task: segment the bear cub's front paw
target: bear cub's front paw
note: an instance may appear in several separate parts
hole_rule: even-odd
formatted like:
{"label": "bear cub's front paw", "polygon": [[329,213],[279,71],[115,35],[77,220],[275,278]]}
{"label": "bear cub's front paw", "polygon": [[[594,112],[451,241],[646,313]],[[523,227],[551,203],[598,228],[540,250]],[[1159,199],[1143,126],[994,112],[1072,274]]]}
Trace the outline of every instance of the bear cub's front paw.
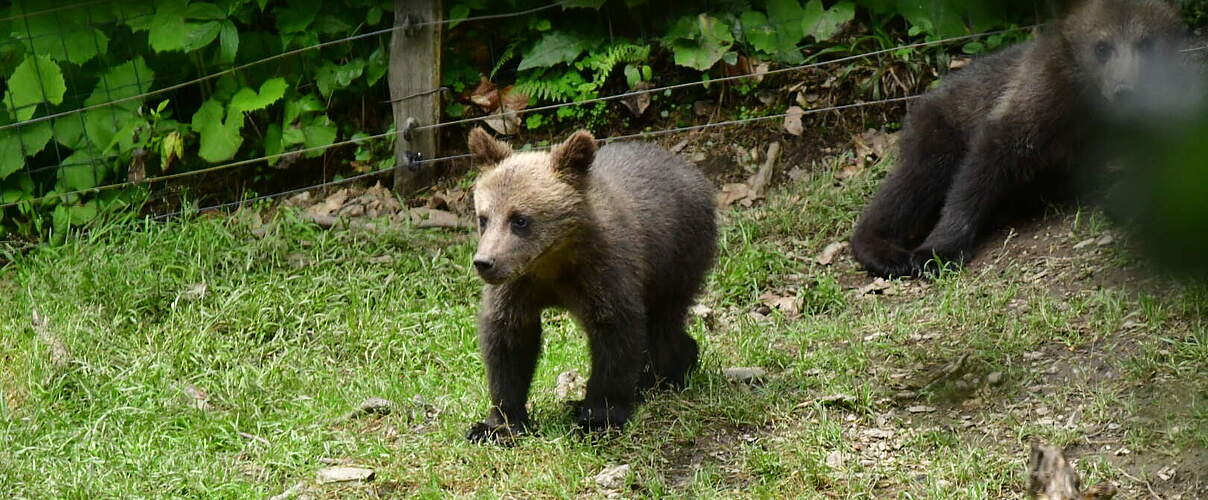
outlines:
{"label": "bear cub's front paw", "polygon": [[486,443],[490,442],[509,446],[513,444],[516,440],[524,431],[524,427],[519,425],[497,424],[492,424],[484,421],[472,424],[466,434],[466,438],[470,441],[476,443]]}
{"label": "bear cub's front paw", "polygon": [[576,418],[576,423],[583,431],[596,431],[622,428],[632,415],[633,408],[632,404],[622,405],[589,404],[584,401],[574,403]]}

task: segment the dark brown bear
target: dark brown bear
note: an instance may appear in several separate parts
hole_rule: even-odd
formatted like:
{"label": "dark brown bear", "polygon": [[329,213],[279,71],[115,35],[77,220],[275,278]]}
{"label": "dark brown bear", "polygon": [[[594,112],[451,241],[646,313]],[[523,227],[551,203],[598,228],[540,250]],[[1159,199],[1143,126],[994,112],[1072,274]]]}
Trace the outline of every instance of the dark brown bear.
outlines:
{"label": "dark brown bear", "polygon": [[699,346],[685,331],[686,315],[717,253],[713,188],[695,167],[657,146],[641,143],[612,144],[597,150],[594,137],[582,130],[548,152],[516,152],[477,127],[469,135],[470,152],[486,168],[475,185],[474,200],[481,235],[473,266],[486,283],[479,320],[479,344],[487,370],[491,407],[485,420],[471,426],[467,437],[474,441],[513,437],[528,425],[526,402],[541,343],[540,312],[551,307],[567,309],[587,333],[591,354],[591,373],[584,400],[577,409],[577,423],[586,430],[623,426],[631,416],[638,390],[658,385],[681,386],[697,359]]}
{"label": "dark brown bear", "polygon": [[1095,157],[1103,148],[1088,147],[1091,134],[1103,121],[1139,102],[1138,95],[1160,97],[1169,92],[1153,91],[1153,84],[1163,85],[1162,76],[1185,43],[1186,29],[1176,8],[1160,0],[1085,0],[1062,20],[1039,30],[1033,40],[976,60],[945,79],[942,85],[913,103],[901,134],[897,169],[887,178],[859,220],[851,241],[855,258],[873,275],[890,276],[929,274],[937,270],[937,261],[961,265],[972,257],[980,237],[1007,213],[1037,193],[1076,193],[1072,180],[1101,178],[1098,172],[1079,171],[1087,166],[1100,166]]}

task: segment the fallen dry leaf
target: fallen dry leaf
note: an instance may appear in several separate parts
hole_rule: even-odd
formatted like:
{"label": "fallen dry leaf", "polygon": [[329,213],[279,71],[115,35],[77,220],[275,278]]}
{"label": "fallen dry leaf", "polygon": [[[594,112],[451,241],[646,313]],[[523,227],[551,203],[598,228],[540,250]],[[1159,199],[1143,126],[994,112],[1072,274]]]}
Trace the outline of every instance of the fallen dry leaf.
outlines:
{"label": "fallen dry leaf", "polygon": [[[621,99],[621,103],[628,109],[633,116],[638,117],[642,116],[651,103],[651,93],[647,92],[626,97]],[[650,82],[643,81],[638,83],[633,90],[638,91],[649,89],[653,86]]]}
{"label": "fallen dry leaf", "polygon": [[805,111],[799,106],[791,106],[786,112],[787,114],[784,119],[783,126],[787,133],[797,136],[801,136],[804,131],[802,120]]}
{"label": "fallen dry leaf", "polygon": [[870,163],[886,157],[896,141],[896,134],[888,133],[883,130],[871,129],[852,137],[853,147],[858,168],[862,170]]}
{"label": "fallen dry leaf", "polygon": [[184,392],[188,399],[189,406],[196,409],[206,411],[212,410],[215,408],[208,402],[209,398],[208,393],[202,389],[194,385],[189,385],[185,387]]}
{"label": "fallen dry leaf", "polygon": [[724,185],[718,195],[718,205],[723,208],[732,206],[736,203],[740,204],[745,207],[749,207],[753,204],[754,194],[749,185],[742,183],[730,183]]}
{"label": "fallen dry leaf", "polygon": [[480,83],[473,91],[469,97],[469,100],[480,107],[485,112],[490,113],[494,112],[499,106],[500,100],[499,92],[495,84],[491,82],[484,76],[480,76]]}
{"label": "fallen dry leaf", "polygon": [[792,296],[781,296],[772,292],[766,292],[760,296],[760,300],[770,308],[778,310],[786,317],[791,319],[799,315],[800,311],[799,306],[799,301],[798,297]]}
{"label": "fallen dry leaf", "polygon": [[513,135],[518,132],[521,124],[519,114],[514,111],[503,111],[503,112],[491,115],[483,121],[497,133],[503,135]]}
{"label": "fallen dry leaf", "polygon": [[896,292],[893,289],[893,283],[882,278],[875,278],[872,282],[862,287],[857,290],[858,294],[862,295],[871,294],[877,294],[892,295]]}
{"label": "fallen dry leaf", "polygon": [[835,256],[841,251],[848,247],[849,243],[845,241],[841,241],[839,242],[833,242],[827,245],[815,259],[815,262],[820,265],[831,265]]}

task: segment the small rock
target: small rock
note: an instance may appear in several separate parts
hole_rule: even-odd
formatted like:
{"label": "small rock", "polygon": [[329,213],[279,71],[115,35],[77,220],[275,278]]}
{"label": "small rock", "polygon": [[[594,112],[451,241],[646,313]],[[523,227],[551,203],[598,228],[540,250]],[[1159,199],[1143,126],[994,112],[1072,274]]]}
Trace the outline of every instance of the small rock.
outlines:
{"label": "small rock", "polygon": [[826,457],[825,462],[828,467],[835,469],[842,467],[844,460],[843,456],[841,452],[837,450],[830,452]]}
{"label": "small rock", "polygon": [[360,405],[358,409],[353,412],[353,416],[360,414],[379,414],[383,415],[388,414],[392,411],[394,404],[389,400],[383,398],[371,397],[364,400]]}
{"label": "small rock", "polygon": [[692,315],[706,319],[714,314],[713,309],[703,304],[695,304],[689,309]]}
{"label": "small rock", "polygon": [[996,386],[1002,383],[1004,374],[999,371],[989,373],[986,378],[986,383],[991,386]]}
{"label": "small rock", "polygon": [[914,399],[918,396],[916,392],[907,390],[903,390],[898,392],[894,394],[893,398],[899,400],[909,400]]}
{"label": "small rock", "polygon": [[359,481],[366,481],[371,480],[374,476],[374,470],[366,468],[345,466],[336,466],[320,469],[317,474],[317,480],[319,484],[323,484],[336,482]]}
{"label": "small rock", "polygon": [[767,373],[765,369],[757,367],[732,367],[723,370],[723,376],[727,379],[733,382],[740,382],[752,384],[762,382]]}
{"label": "small rock", "polygon": [[187,301],[194,301],[199,300],[205,297],[209,288],[206,283],[198,283],[189,286],[181,295],[181,298]]}
{"label": "small rock", "polygon": [[1078,250],[1088,246],[1095,243],[1096,239],[1094,238],[1088,238],[1074,245],[1073,248],[1074,250]]}
{"label": "small rock", "polygon": [[610,490],[616,490],[624,487],[631,470],[630,464],[622,464],[616,466],[606,467],[598,474],[594,478],[594,482],[602,488]]}
{"label": "small rock", "polygon": [[864,437],[875,439],[891,439],[895,435],[895,431],[882,429],[871,428],[862,430],[860,434]]}
{"label": "small rock", "polygon": [[930,413],[936,411],[936,408],[934,407],[923,405],[910,406],[912,407],[907,408],[907,411],[911,413]]}
{"label": "small rock", "polygon": [[556,381],[555,394],[558,399],[564,401],[578,398],[583,391],[585,386],[585,379],[575,371],[571,370],[559,374]]}

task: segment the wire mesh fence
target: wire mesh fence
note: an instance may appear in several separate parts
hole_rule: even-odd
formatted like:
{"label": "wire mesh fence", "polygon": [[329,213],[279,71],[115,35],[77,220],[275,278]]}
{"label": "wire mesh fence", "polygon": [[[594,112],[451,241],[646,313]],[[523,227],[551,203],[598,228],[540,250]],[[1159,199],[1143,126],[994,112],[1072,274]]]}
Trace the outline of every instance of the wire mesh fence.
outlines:
{"label": "wire mesh fence", "polygon": [[[54,205],[55,224],[85,222],[111,207],[121,207],[139,197],[165,198],[179,190],[171,181],[209,179],[212,174],[238,172],[243,179],[256,174],[241,171],[247,167],[279,166],[304,157],[323,159],[323,174],[317,180],[265,195],[209,205],[208,209],[232,207],[310,189],[348,183],[382,175],[394,168],[391,160],[357,167],[350,176],[333,179],[324,154],[335,147],[388,147],[399,133],[387,117],[362,120],[361,126],[375,125],[380,132],[349,134],[335,125],[327,110],[335,97],[329,90],[350,72],[359,76],[375,71],[379,80],[386,71],[384,50],[392,32],[416,26],[392,24],[388,15],[370,13],[362,23],[320,28],[324,12],[312,11],[305,23],[293,18],[305,14],[275,10],[279,40],[246,28],[246,21],[211,4],[164,0],[87,1],[38,9],[31,2],[19,1],[0,17],[0,76],[4,76],[4,112],[0,116],[0,218],[6,209],[29,211]],[[522,113],[534,114],[699,86],[802,71],[910,49],[961,42],[1029,28],[1024,27],[902,45],[760,72],[677,83],[527,108]],[[609,142],[721,126],[736,126],[786,117],[781,114],[647,131],[603,139]],[[284,104],[283,121],[276,123],[251,122],[244,116],[279,101],[287,88],[295,94]],[[903,96],[805,109],[802,114],[824,113],[884,104],[900,104],[918,96]],[[482,22],[527,15],[562,5],[557,2],[532,9],[460,19],[424,21],[418,24]],[[315,82],[285,81],[278,76],[294,66],[322,63]],[[186,164],[181,150],[185,134],[201,135],[199,160]],[[416,131],[479,124],[491,115],[418,125]],[[446,88],[415,89],[403,99],[441,99]],[[364,88],[360,107],[396,101]],[[339,66],[311,56],[332,49],[349,61]],[[469,155],[457,154],[421,160],[419,166],[466,159]],[[242,134],[254,134],[266,144],[262,149],[242,147]],[[202,103],[185,122],[179,102]],[[165,218],[182,213],[166,206],[156,218]],[[295,28],[290,22],[317,28],[318,34]],[[350,57],[350,50],[373,53],[368,57]],[[131,187],[155,188],[128,196]]]}

